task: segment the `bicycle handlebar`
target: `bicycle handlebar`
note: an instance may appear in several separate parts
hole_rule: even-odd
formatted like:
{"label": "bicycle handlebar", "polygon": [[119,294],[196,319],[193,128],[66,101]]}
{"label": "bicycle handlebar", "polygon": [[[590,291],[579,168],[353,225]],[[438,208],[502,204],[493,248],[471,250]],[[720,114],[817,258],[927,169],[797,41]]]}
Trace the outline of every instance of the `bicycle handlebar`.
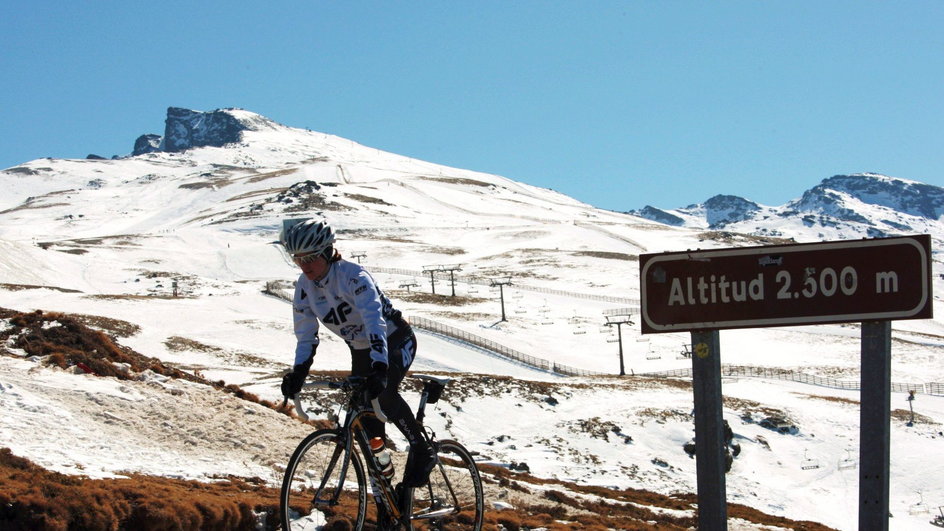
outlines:
{"label": "bicycle handlebar", "polygon": [[[349,380],[339,383],[340,382],[317,381],[304,384],[303,388],[318,388],[341,389],[351,388],[353,385]],[[386,423],[388,419],[381,409],[378,398],[371,399],[371,406],[376,417],[382,422]],[[293,400],[297,415],[305,421],[309,420],[309,416],[305,411],[298,394],[296,394]]]}

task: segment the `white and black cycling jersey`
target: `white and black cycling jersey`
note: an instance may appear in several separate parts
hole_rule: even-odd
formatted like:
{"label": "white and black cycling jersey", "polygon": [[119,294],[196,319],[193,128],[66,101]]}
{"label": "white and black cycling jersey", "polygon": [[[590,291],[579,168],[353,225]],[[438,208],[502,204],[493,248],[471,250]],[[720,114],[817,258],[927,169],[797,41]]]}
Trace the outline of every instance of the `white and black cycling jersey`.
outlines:
{"label": "white and black cycling jersey", "polygon": [[297,340],[295,364],[305,363],[319,342],[319,329],[321,324],[343,339],[353,351],[369,349],[371,360],[388,364],[388,338],[401,328],[409,327],[363,266],[342,259],[331,263],[327,274],[321,281],[315,282],[301,274],[297,282],[293,301],[294,313],[294,330]]}

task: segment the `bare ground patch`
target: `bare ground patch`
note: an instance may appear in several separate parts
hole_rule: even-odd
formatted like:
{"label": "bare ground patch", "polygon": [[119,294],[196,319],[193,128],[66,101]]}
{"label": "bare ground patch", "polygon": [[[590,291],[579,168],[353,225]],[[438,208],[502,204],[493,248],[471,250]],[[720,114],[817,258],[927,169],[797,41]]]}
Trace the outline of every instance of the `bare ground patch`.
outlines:
{"label": "bare ground patch", "polygon": [[282,367],[282,365],[260,357],[250,353],[229,351],[229,350],[199,342],[191,339],[178,336],[173,336],[164,341],[165,346],[170,350],[174,352],[196,351],[205,353],[230,363],[242,366],[270,368]]}
{"label": "bare ground patch", "polygon": [[489,299],[458,295],[456,296],[418,292],[409,292],[396,290],[389,293],[399,300],[416,303],[434,304],[444,306],[461,306],[489,301]]}
{"label": "bare ground patch", "polygon": [[82,293],[81,291],[77,290],[52,286],[39,285],[19,284],[0,283],[0,288],[6,289],[10,291],[17,291],[33,289],[48,289],[66,293]]}

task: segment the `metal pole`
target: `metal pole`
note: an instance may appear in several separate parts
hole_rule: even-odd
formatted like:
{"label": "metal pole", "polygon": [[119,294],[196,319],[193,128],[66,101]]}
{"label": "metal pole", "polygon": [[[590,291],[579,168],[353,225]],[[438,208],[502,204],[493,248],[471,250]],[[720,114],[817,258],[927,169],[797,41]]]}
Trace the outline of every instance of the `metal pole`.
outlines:
{"label": "metal pole", "polygon": [[502,284],[498,284],[498,285],[500,289],[501,307],[501,320],[502,322],[506,321],[505,308],[503,296],[503,286]]}
{"label": "metal pole", "polygon": [[620,370],[620,376],[624,376],[625,374],[624,362],[623,353],[623,348],[621,332],[621,323],[617,323],[618,337],[619,348]]}
{"label": "metal pole", "polygon": [[434,275],[434,271],[429,271],[430,275],[431,283],[432,294],[435,294],[435,286]]}
{"label": "metal pole", "polygon": [[727,531],[725,468],[722,411],[722,403],[719,332],[715,330],[695,331],[691,332],[693,377],[698,508],[698,530],[703,531]]}
{"label": "metal pole", "polygon": [[891,321],[869,321],[862,323],[861,342],[860,467],[859,482],[859,529],[863,531],[888,531],[889,503],[890,420]]}
{"label": "metal pole", "polygon": [[455,292],[455,287],[454,270],[449,270],[450,274],[451,286],[452,290],[451,291],[451,297],[455,297],[456,293]]}
{"label": "metal pole", "polygon": [[910,411],[910,419],[907,425],[910,427],[914,425],[914,420],[913,402],[915,398],[915,391],[910,389],[908,399]]}

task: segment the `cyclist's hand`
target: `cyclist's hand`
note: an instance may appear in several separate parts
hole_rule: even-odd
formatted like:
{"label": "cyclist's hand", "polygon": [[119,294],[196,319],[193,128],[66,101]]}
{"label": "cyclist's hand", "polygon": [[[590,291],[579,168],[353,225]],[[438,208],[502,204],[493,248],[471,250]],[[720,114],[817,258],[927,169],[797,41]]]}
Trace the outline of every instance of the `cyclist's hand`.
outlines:
{"label": "cyclist's hand", "polygon": [[294,398],[296,394],[300,392],[304,382],[308,374],[308,370],[305,366],[297,365],[293,367],[293,371],[284,375],[281,386],[281,391],[284,397]]}
{"label": "cyclist's hand", "polygon": [[380,362],[376,362],[372,364],[372,369],[367,378],[366,389],[368,401],[378,397],[385,389],[387,384],[387,365]]}

